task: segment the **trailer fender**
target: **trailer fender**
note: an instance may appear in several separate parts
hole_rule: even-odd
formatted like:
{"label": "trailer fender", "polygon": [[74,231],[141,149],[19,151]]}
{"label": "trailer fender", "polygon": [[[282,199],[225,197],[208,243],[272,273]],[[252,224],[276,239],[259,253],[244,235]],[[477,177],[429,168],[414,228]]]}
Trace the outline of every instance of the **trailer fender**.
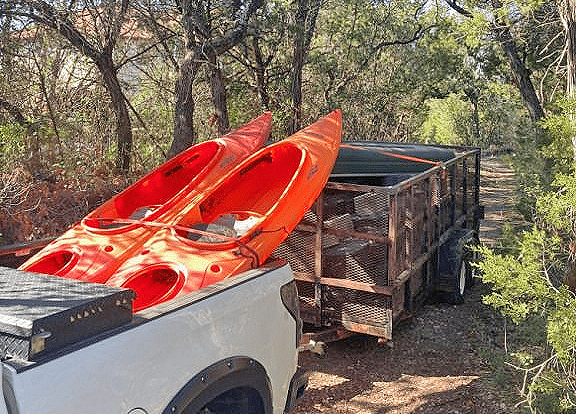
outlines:
{"label": "trailer fender", "polygon": [[163,414],[194,414],[208,412],[213,412],[229,414],[237,413],[254,414],[269,414],[273,413],[271,386],[270,381],[263,366],[252,358],[240,356],[225,359],[210,366],[202,371],[193,378],[177,393],[168,406],[164,409]]}
{"label": "trailer fender", "polygon": [[464,295],[467,289],[471,287],[474,283],[473,270],[471,263],[475,261],[476,255],[471,247],[479,244],[478,234],[475,230],[465,229],[457,229],[453,231],[444,244],[441,245],[438,252],[439,256],[437,278],[436,282],[434,286],[435,294],[441,301],[454,304],[462,303]]}

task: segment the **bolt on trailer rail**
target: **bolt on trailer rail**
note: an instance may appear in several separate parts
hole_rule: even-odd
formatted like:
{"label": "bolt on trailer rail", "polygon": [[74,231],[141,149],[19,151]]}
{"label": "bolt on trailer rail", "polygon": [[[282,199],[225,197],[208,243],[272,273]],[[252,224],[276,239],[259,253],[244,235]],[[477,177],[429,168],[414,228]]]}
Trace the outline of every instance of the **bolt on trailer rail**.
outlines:
{"label": "bolt on trailer rail", "polygon": [[479,202],[480,174],[480,149],[453,147],[455,157],[423,172],[390,186],[366,185],[342,182],[329,182],[320,197],[284,243],[276,250],[275,255],[288,260],[295,274],[299,292],[301,315],[304,322],[315,329],[310,335],[325,341],[338,339],[351,333],[369,334],[384,340],[392,340],[393,325],[407,316],[430,295],[438,292],[461,297],[472,276],[467,250],[462,245],[477,243],[479,224],[484,212]]}

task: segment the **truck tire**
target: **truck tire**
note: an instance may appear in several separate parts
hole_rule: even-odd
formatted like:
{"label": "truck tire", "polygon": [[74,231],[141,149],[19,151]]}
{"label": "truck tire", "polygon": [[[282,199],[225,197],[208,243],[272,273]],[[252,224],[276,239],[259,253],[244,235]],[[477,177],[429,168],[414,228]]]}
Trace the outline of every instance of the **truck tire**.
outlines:
{"label": "truck tire", "polygon": [[209,402],[199,411],[193,414],[235,414],[239,413],[248,414],[264,414],[265,412],[262,401],[255,389],[246,387],[241,387],[229,390],[218,396]]}

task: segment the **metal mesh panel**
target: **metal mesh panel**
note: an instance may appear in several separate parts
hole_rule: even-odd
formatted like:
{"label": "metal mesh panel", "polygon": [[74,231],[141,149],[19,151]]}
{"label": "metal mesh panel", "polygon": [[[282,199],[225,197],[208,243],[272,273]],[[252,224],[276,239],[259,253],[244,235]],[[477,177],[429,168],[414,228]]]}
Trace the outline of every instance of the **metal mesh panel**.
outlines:
{"label": "metal mesh panel", "polygon": [[318,217],[316,213],[315,212],[316,204],[314,204],[312,208],[306,212],[304,217],[303,218],[300,223],[302,224],[314,226],[319,223],[318,222]]}
{"label": "metal mesh panel", "polygon": [[475,200],[476,188],[477,184],[475,174],[475,168],[469,166],[468,170],[467,185],[468,194],[467,192],[467,206],[468,212],[475,208]]}
{"label": "metal mesh panel", "polygon": [[[343,231],[347,231],[354,230],[354,226],[351,214],[347,213],[346,214],[339,216],[334,217],[330,219],[324,221],[324,229],[331,229]],[[336,245],[341,242],[340,238],[334,235],[327,232],[323,232],[322,237],[322,248],[328,248]]]}
{"label": "metal mesh panel", "polygon": [[462,162],[459,162],[456,166],[454,174],[454,182],[455,196],[454,205],[456,218],[463,214],[463,210],[464,204],[463,205],[464,193],[464,174],[463,176],[464,168]]}
{"label": "metal mesh panel", "polygon": [[426,182],[422,181],[413,185],[410,190],[410,201],[407,207],[407,219],[406,223],[407,233],[407,246],[408,260],[412,262],[422,253],[426,251],[426,223],[428,203],[427,197]]}
{"label": "metal mesh panel", "polygon": [[406,223],[408,219],[407,212],[408,195],[406,189],[397,195],[398,216],[397,221],[396,244],[397,248],[396,252],[398,267],[398,272],[400,273],[407,267],[407,263],[409,252]]}
{"label": "metal mesh panel", "polygon": [[319,322],[320,316],[320,309],[316,307],[315,302],[315,283],[297,280],[296,282],[298,291],[299,299],[300,314],[303,321],[307,323],[315,323]]}
{"label": "metal mesh panel", "polygon": [[390,206],[390,199],[389,194],[385,193],[367,192],[368,193],[361,194],[354,197],[354,212],[360,215],[374,215],[381,214],[388,211]]}
{"label": "metal mesh panel", "polygon": [[387,285],[387,245],[361,240],[348,239],[342,243],[325,250],[323,256],[323,276],[330,278],[342,278],[370,284],[383,285]]}
{"label": "metal mesh panel", "polygon": [[324,198],[323,209],[324,221],[334,217],[346,214],[354,214],[354,198],[358,193],[350,191],[345,191],[328,188],[324,190]]}
{"label": "metal mesh panel", "polygon": [[271,257],[278,258],[287,260],[294,271],[308,274],[313,276],[315,272],[315,234],[310,232],[296,229],[287,237],[287,239],[278,246],[273,253]]}
{"label": "metal mesh panel", "polygon": [[365,215],[361,215],[357,214],[352,216],[353,226],[355,231],[365,233],[373,234],[377,234],[385,236],[388,235],[389,225],[389,216],[387,212],[384,212],[380,214]]}
{"label": "metal mesh panel", "polygon": [[[346,326],[347,321],[356,324],[378,328],[386,330],[391,327],[392,321],[392,302],[390,297],[369,292],[360,291],[336,287],[324,286],[323,291],[324,301],[327,315]],[[354,326],[349,328],[354,331]]]}

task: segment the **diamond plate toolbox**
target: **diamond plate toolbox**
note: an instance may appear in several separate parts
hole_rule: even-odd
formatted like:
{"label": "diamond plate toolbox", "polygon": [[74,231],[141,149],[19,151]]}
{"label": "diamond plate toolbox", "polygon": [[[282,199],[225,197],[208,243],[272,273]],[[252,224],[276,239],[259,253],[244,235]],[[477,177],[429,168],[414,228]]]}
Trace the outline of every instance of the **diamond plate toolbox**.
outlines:
{"label": "diamond plate toolbox", "polygon": [[57,351],[65,346],[127,323],[132,320],[132,303],[136,295],[129,290],[52,276],[26,272],[0,267],[0,359],[16,358],[32,361]]}

